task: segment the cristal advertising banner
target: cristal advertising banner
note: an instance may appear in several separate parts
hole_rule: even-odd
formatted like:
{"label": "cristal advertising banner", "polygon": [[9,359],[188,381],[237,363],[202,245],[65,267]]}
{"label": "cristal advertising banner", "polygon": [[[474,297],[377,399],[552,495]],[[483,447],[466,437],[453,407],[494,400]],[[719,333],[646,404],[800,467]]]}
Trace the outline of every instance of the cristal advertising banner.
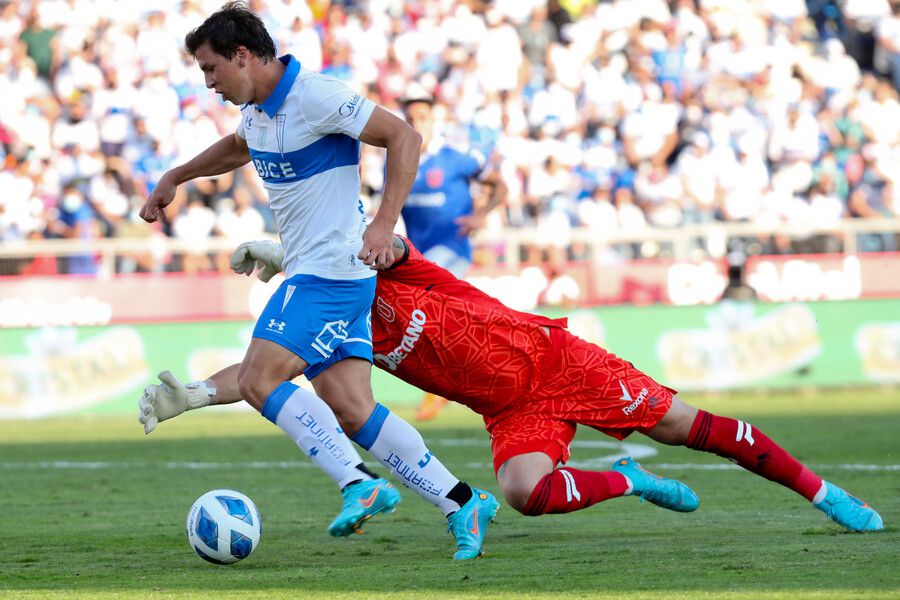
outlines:
{"label": "cristal advertising banner", "polygon": [[[546,311],[553,316],[569,316],[571,331],[618,354],[670,387],[685,391],[770,387],[831,386],[900,383],[900,299],[774,304],[724,304],[699,307],[653,306],[580,309],[572,312]],[[246,320],[210,322],[40,328],[13,328],[0,330],[0,418],[37,417],[67,413],[136,411],[137,399],[144,385],[155,380],[155,373],[168,368],[186,380],[200,379],[225,366],[240,361],[251,334],[252,322]],[[376,368],[373,383],[377,400],[393,406],[419,402],[420,392]]]}

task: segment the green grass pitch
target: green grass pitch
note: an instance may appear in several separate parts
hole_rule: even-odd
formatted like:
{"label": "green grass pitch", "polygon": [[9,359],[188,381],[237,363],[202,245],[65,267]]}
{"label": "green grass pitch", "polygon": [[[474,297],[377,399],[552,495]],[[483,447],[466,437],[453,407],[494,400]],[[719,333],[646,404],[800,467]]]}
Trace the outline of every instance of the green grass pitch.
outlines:
{"label": "green grass pitch", "polygon": [[[616,499],[574,514],[527,518],[503,505],[486,541],[487,557],[464,563],[452,562],[452,540],[441,515],[406,489],[397,512],[368,523],[365,534],[334,540],[325,529],[340,505],[337,490],[278,429],[251,412],[199,411],[163,424],[147,438],[133,416],[102,416],[27,422],[0,422],[0,598],[416,598],[900,598],[900,392],[867,389],[826,393],[684,397],[688,402],[751,422],[821,474],[872,504],[884,518],[887,530],[877,534],[847,534],[794,493],[735,468],[715,456],[660,446],[638,435],[626,440],[648,468],[683,480],[700,494],[700,510],[689,515],[668,512],[633,498]],[[201,493],[220,486],[246,492],[258,504],[265,522],[260,546],[246,561],[225,568],[205,563],[189,548],[184,531],[186,510]],[[487,437],[477,416],[453,406],[437,421],[420,427],[434,452],[459,476],[500,496],[492,475]],[[580,465],[606,465],[622,447],[594,431],[581,428],[572,457]]]}

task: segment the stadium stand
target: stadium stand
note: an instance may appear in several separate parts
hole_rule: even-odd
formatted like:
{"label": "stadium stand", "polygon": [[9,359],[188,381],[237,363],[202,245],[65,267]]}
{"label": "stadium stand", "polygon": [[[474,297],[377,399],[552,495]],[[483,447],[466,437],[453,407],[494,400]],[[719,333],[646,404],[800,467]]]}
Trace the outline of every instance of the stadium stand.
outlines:
{"label": "stadium stand", "polygon": [[[413,81],[435,95],[437,119],[449,142],[482,151],[510,188],[507,206],[493,212],[480,237],[479,263],[550,261],[556,270],[579,258],[723,257],[730,251],[759,254],[897,250],[900,211],[900,98],[900,2],[848,0],[618,0],[601,2],[522,0],[346,1],[250,0],[277,38],[280,52],[292,53],[308,68],[329,73],[399,113],[398,99]],[[115,251],[115,272],[227,270],[227,248],[274,231],[259,181],[251,169],[182,186],[169,224],[149,227],[136,214],[161,174],[235,128],[240,113],[204,88],[202,73],[183,49],[183,35],[219,6],[217,1],[5,0],[0,7],[0,240],[8,251],[12,242],[28,241],[33,252],[0,259],[2,274],[97,273],[101,268],[100,239],[126,240],[133,251]],[[376,207],[383,176],[383,153],[366,146],[362,163],[364,202]],[[56,261],[57,249],[33,243],[58,238],[84,240],[81,252]],[[725,241],[696,232],[736,223]],[[846,222],[873,221],[846,234]],[[623,240],[590,250],[595,239]]]}

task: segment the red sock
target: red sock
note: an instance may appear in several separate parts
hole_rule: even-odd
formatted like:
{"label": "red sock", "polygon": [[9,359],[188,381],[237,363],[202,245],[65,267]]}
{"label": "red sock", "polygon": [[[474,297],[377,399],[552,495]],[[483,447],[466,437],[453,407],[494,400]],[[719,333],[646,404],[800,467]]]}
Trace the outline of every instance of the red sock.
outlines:
{"label": "red sock", "polygon": [[586,508],[604,500],[625,495],[628,485],[625,475],[612,471],[600,472],[579,470],[570,468],[560,468],[544,476],[535,487],[527,503],[523,513],[530,516],[535,516],[543,514],[566,513]]}
{"label": "red sock", "polygon": [[716,415],[700,410],[691,428],[686,446],[693,449],[714,453],[725,458],[734,460],[742,467],[765,478],[786,486],[811,501],[822,486],[822,479],[802,464],[763,433],[749,424],[742,421]]}

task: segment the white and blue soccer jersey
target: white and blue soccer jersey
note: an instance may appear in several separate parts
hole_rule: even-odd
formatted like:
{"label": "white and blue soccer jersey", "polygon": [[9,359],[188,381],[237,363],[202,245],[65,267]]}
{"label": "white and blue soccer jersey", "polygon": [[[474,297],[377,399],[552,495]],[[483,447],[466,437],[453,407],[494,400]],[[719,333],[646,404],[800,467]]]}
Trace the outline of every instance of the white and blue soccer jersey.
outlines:
{"label": "white and blue soccer jersey", "polygon": [[247,104],[241,108],[242,118],[236,133],[247,141],[253,164],[267,189],[270,204],[285,252],[284,269],[286,277],[303,274],[341,280],[373,277],[376,273],[357,259],[366,223],[359,192],[359,136],[375,108],[374,103],[354,92],[339,80],[304,69],[294,57],[287,55],[279,59],[287,68],[271,95],[259,105]]}
{"label": "white and blue soccer jersey", "polygon": [[430,143],[426,153],[421,158],[416,178],[402,210],[407,236],[426,257],[432,248],[442,246],[450,250],[457,256],[470,261],[472,252],[468,236],[460,234],[460,225],[454,221],[459,217],[473,214],[473,205],[470,189],[470,181],[482,173],[486,162],[483,156],[476,152],[463,153],[445,145],[437,135]]}
{"label": "white and blue soccer jersey", "polygon": [[338,360],[355,357],[372,361],[371,322],[370,312],[376,286],[375,273],[357,258],[366,224],[359,192],[359,137],[376,106],[335,79],[302,69],[300,63],[289,55],[280,58],[287,68],[271,95],[259,105],[245,104],[237,134],[247,141],[253,164],[266,187],[285,253],[284,268],[286,278],[264,308],[253,331],[253,337],[270,340],[292,351],[308,364],[304,374],[311,379]]}

